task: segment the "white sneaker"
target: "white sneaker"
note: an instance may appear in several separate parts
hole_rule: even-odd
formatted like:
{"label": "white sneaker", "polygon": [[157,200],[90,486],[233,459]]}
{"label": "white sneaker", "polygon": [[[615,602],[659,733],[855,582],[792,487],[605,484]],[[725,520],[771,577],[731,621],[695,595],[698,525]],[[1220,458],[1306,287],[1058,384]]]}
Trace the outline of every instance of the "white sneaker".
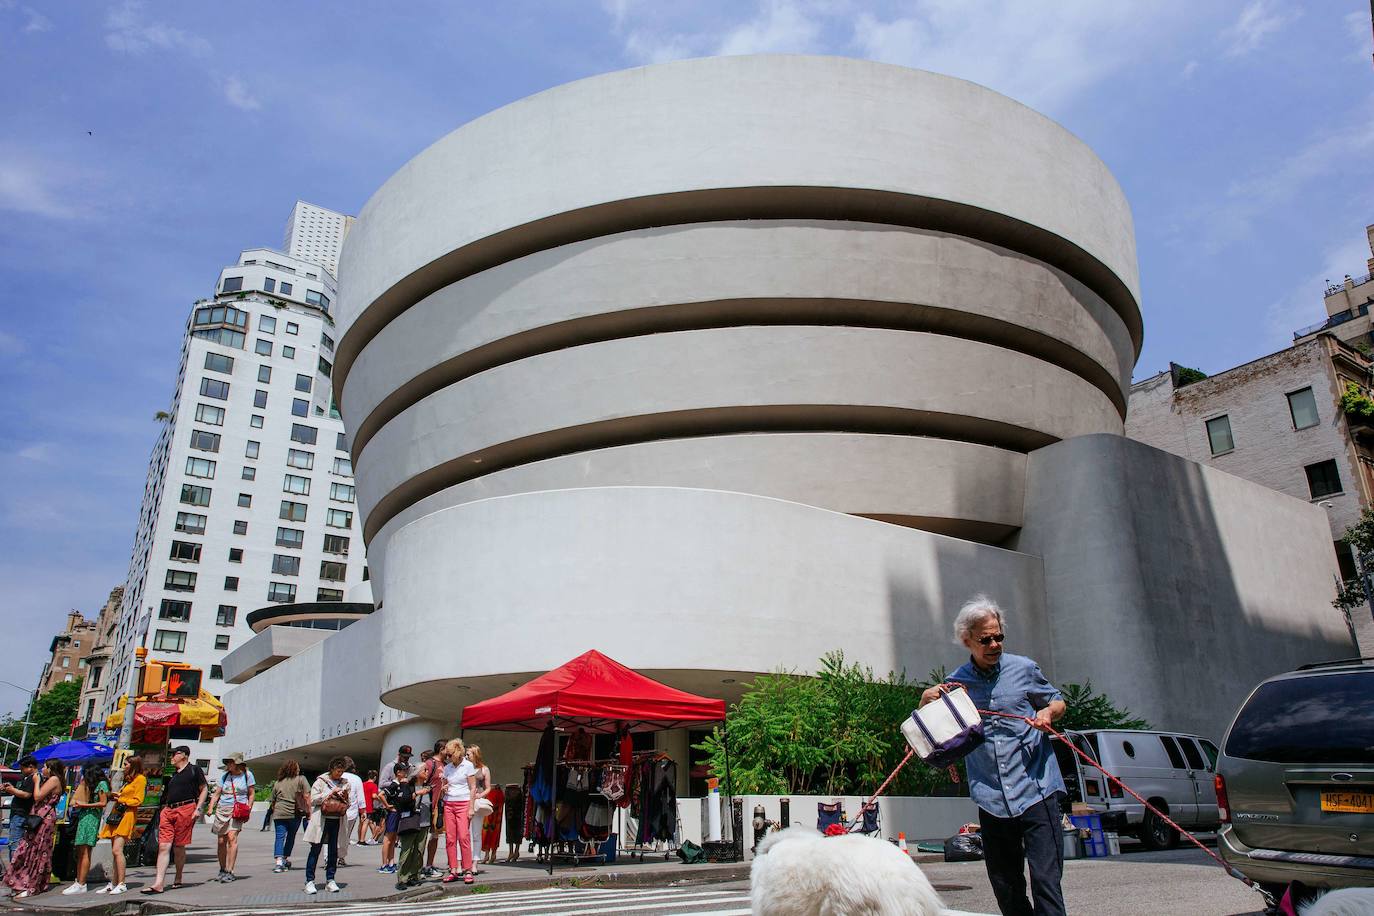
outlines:
{"label": "white sneaker", "polygon": [[126,893],[128,889],[126,884],[120,883],[112,888],[110,892],[111,895],[117,895]]}
{"label": "white sneaker", "polygon": [[305,894],[313,895],[317,893],[317,889],[315,883],[312,881],[307,881],[305,885]]}
{"label": "white sneaker", "polygon": [[62,891],[62,895],[73,895],[87,892],[87,884],[74,883]]}
{"label": "white sneaker", "polygon": [[336,893],[340,892],[340,888],[333,879],[327,882],[326,888],[329,892]]}
{"label": "white sneaker", "polygon": [[94,892],[97,894],[107,894],[112,892],[114,885],[111,883],[107,883],[104,887],[99,889]]}

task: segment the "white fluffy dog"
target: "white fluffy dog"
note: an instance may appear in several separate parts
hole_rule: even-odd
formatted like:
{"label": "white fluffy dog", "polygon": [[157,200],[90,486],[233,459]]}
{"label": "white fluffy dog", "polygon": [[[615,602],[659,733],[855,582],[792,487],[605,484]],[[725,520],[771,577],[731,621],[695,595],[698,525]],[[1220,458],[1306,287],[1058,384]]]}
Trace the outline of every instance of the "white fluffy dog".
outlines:
{"label": "white fluffy dog", "polygon": [[944,910],[943,904],[921,869],[896,847],[884,840],[855,835],[828,837],[801,825],[767,836],[757,848],[751,869],[751,904],[753,916],[939,916]]}
{"label": "white fluffy dog", "polygon": [[1302,908],[1300,912],[1301,916],[1374,916],[1374,888],[1348,888],[1334,891],[1325,894],[1310,905]]}

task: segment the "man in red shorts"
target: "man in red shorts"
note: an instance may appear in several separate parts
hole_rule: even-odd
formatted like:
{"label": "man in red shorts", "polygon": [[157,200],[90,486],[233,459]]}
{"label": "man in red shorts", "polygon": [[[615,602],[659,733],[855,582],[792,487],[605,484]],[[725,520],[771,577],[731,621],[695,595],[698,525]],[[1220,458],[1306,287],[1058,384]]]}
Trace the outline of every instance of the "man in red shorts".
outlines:
{"label": "man in red shorts", "polygon": [[162,893],[169,859],[175,859],[174,889],[181,887],[187,847],[191,840],[195,822],[206,801],[208,786],[205,775],[199,767],[190,763],[190,747],[183,745],[173,748],[171,757],[175,770],[164,786],[158,832],[159,847],[155,882],[143,892],[148,895]]}

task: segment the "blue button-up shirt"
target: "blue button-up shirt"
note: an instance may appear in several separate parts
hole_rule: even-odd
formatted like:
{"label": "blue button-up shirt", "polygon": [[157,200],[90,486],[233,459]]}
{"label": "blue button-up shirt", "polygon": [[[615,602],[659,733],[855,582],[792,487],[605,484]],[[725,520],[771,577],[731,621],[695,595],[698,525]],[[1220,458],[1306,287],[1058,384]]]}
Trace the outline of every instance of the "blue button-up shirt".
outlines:
{"label": "blue button-up shirt", "polygon": [[[1015,817],[1057,792],[1067,791],[1048,736],[1021,720],[987,716],[983,718],[986,741],[965,758],[972,799],[979,808],[1001,818]],[[969,660],[946,679],[964,685],[977,709],[1034,717],[1036,712],[1055,700],[1063,700],[1059,691],[1047,681],[1037,663],[1026,657],[1004,653],[995,668],[985,672]]]}

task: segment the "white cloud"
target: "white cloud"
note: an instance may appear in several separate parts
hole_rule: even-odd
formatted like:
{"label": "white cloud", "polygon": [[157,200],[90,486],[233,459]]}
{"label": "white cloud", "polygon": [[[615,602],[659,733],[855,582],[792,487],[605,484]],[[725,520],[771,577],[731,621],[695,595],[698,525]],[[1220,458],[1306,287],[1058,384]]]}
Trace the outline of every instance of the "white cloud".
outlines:
{"label": "white cloud", "polygon": [[21,31],[29,34],[47,31],[52,28],[52,21],[32,7],[18,3],[13,0],[0,0],[0,10],[11,11],[17,11],[24,16],[25,22]]}
{"label": "white cloud", "polygon": [[111,49],[122,53],[141,54],[151,49],[184,52],[196,57],[208,57],[213,49],[208,40],[196,34],[161,23],[147,21],[144,15],[144,4],[138,0],[127,0],[107,13],[105,42]]}
{"label": "white cloud", "polygon": [[47,463],[52,457],[56,447],[54,442],[36,442],[25,447],[16,452],[18,458],[41,463]]}
{"label": "white cloud", "polygon": [[1199,62],[1195,60],[1190,60],[1183,68],[1180,74],[1181,79],[1188,80],[1192,78],[1196,73],[1200,66]]}
{"label": "white cloud", "polygon": [[238,76],[232,75],[225,81],[224,90],[226,98],[235,107],[245,110],[257,110],[261,108],[260,102],[252,95],[247,86]]}
{"label": "white cloud", "polygon": [[1374,32],[1374,24],[1372,24],[1370,15],[1360,11],[1347,14],[1344,18],[1344,23],[1347,31],[1354,41],[1356,49],[1353,56],[1362,62],[1369,62],[1374,52],[1374,47],[1371,47],[1371,37]]}
{"label": "white cloud", "polygon": [[0,355],[9,358],[16,357],[24,353],[27,348],[23,340],[16,336],[0,329]]}
{"label": "white cloud", "polygon": [[1272,36],[1294,21],[1301,15],[1301,11],[1291,4],[1281,7],[1272,0],[1253,0],[1242,11],[1236,21],[1220,35],[1226,46],[1225,54],[1229,57],[1242,56],[1258,49]]}
{"label": "white cloud", "polygon": [[1323,293],[1329,283],[1340,281],[1345,274],[1364,273],[1362,268],[1369,253],[1367,242],[1362,234],[1350,233],[1344,241],[1330,248],[1322,254],[1320,268],[1297,283],[1285,295],[1271,303],[1266,312],[1265,328],[1272,348],[1291,346],[1293,332],[1324,320]]}
{"label": "white cloud", "polygon": [[56,219],[72,219],[78,215],[78,211],[61,200],[53,186],[55,176],[50,168],[44,169],[30,162],[21,160],[0,152],[0,211],[8,211]]}
{"label": "white cloud", "polygon": [[809,52],[817,49],[821,28],[819,20],[800,4],[791,0],[764,0],[755,18],[730,30],[721,40],[713,52],[719,55],[738,55],[759,53],[792,52]]}

